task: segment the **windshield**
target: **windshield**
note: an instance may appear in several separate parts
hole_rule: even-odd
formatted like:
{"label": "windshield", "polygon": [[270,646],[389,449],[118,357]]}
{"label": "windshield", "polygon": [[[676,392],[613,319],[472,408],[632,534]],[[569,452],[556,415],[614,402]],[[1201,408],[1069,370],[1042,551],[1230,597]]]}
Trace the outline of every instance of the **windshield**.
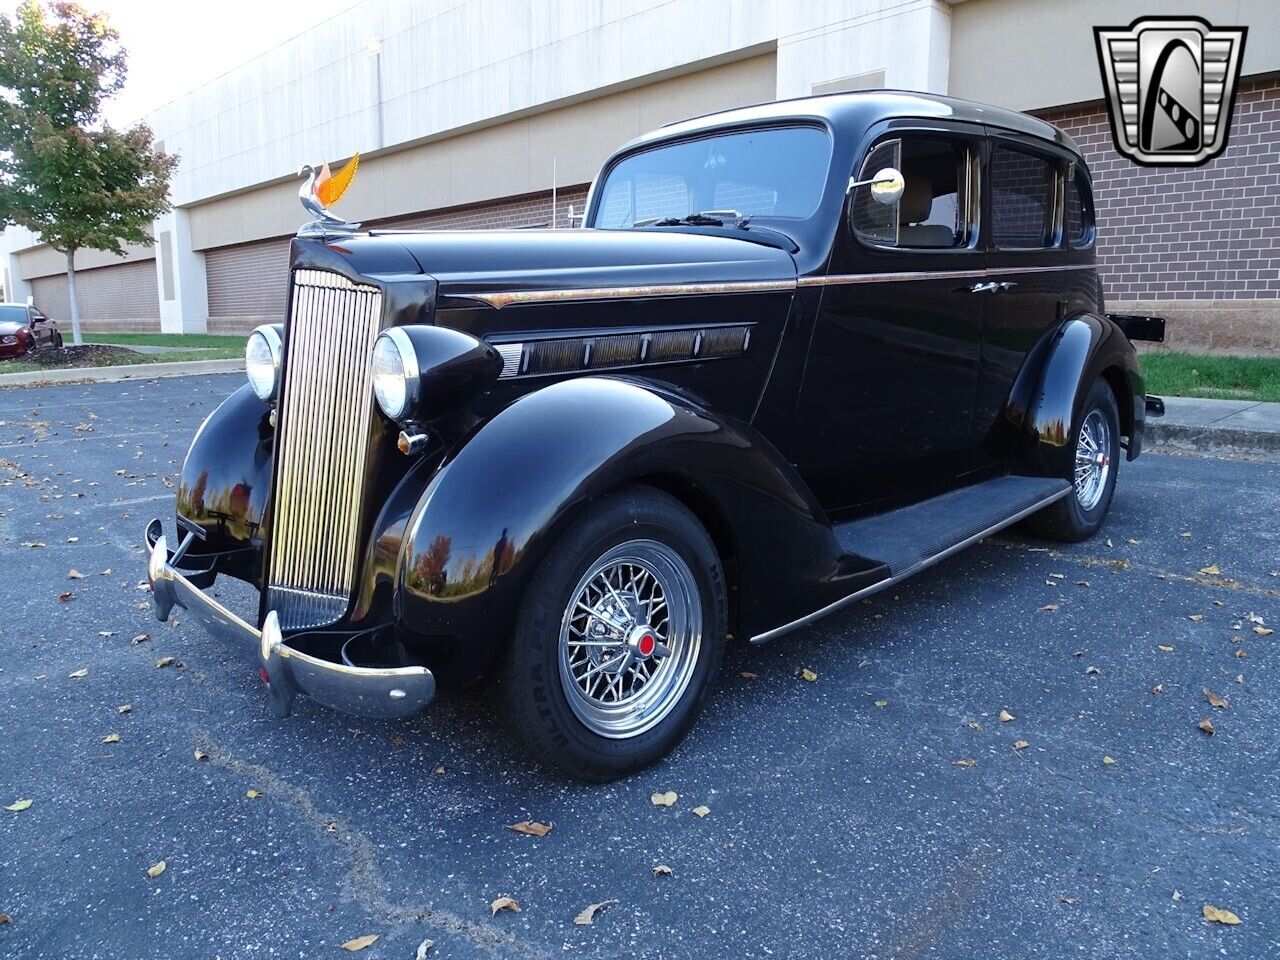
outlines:
{"label": "windshield", "polygon": [[820,128],[799,126],[737,132],[667,145],[630,156],[611,168],[603,185],[592,226],[609,229],[623,229],[649,225],[668,218],[682,219],[699,214],[713,214],[731,225],[734,214],[749,218],[806,219],[816,211],[824,189],[831,151],[830,137]]}
{"label": "windshield", "polygon": [[25,307],[20,305],[0,305],[0,323],[7,323],[14,322],[22,324],[27,324],[27,312]]}

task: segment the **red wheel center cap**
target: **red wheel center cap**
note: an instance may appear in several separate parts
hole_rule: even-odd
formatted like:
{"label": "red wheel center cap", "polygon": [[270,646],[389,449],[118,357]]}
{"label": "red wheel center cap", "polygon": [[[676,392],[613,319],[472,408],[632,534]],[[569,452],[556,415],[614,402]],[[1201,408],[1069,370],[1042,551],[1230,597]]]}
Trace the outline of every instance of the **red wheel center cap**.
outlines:
{"label": "red wheel center cap", "polygon": [[651,633],[647,632],[641,635],[637,643],[637,650],[642,657],[650,657],[656,648],[656,637]]}

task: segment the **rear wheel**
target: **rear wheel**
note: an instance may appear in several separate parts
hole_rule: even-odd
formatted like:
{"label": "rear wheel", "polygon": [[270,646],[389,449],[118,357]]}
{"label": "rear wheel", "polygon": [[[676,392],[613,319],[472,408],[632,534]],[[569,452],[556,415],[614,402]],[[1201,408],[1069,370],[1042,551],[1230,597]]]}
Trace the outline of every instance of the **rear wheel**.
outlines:
{"label": "rear wheel", "polygon": [[1114,492],[1120,455],[1120,430],[1117,403],[1111,388],[1103,378],[1097,378],[1077,412],[1074,427],[1075,446],[1069,474],[1066,478],[1072,485],[1071,493],[1029,518],[1028,524],[1032,532],[1044,537],[1065,542],[1079,542],[1093,536],[1101,527],[1109,510]]}
{"label": "rear wheel", "polygon": [[694,515],[678,501],[656,490],[636,485],[609,496],[564,534],[529,585],[512,641],[492,687],[499,706],[539,758],[546,758],[572,776],[589,781],[621,777],[661,759],[684,737],[698,714],[720,666],[727,628],[724,578],[713,543]]}

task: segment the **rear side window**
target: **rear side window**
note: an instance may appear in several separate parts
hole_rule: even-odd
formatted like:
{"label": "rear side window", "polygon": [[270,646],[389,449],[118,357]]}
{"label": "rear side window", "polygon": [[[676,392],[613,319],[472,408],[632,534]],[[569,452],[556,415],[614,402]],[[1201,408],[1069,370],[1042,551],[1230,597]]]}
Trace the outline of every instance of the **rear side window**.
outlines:
{"label": "rear side window", "polygon": [[854,230],[864,241],[906,248],[946,249],[967,246],[971,230],[970,152],[964,142],[936,136],[908,136],[879,145],[870,152],[858,175],[858,181],[870,180],[883,168],[892,167],[901,171],[904,182],[904,193],[894,204],[885,205],[875,201],[870,185],[855,188],[851,203],[850,218]]}
{"label": "rear side window", "polygon": [[990,170],[993,240],[997,247],[1008,249],[1031,249],[1051,246],[1054,241],[1053,204],[1056,175],[1054,167],[1049,161],[1037,155],[997,145],[993,152]]}
{"label": "rear side window", "polygon": [[1076,169],[1074,163],[1065,184],[1064,201],[1064,229],[1067,241],[1072,247],[1086,247],[1092,244],[1094,233],[1093,226],[1094,222],[1090,190],[1082,172]]}

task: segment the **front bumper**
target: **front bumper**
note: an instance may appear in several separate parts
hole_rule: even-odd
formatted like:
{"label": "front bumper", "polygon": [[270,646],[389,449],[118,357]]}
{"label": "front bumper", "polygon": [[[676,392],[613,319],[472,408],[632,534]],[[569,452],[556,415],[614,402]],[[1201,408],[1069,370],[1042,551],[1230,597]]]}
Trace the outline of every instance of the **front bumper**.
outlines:
{"label": "front bumper", "polygon": [[145,532],[149,548],[148,577],[154,597],[154,609],[158,620],[167,621],[174,606],[183,609],[212,635],[219,637],[252,660],[267,683],[273,712],[282,717],[290,715],[295,697],[300,693],[332,709],[355,715],[382,718],[397,718],[417,712],[433,699],[436,685],[432,672],[424,666],[389,667],[385,668],[360,667],[318,658],[286,645],[274,610],[267,614],[261,629],[252,626],[204,592],[172,565],[174,557],[168,550],[159,520],[153,520]]}

